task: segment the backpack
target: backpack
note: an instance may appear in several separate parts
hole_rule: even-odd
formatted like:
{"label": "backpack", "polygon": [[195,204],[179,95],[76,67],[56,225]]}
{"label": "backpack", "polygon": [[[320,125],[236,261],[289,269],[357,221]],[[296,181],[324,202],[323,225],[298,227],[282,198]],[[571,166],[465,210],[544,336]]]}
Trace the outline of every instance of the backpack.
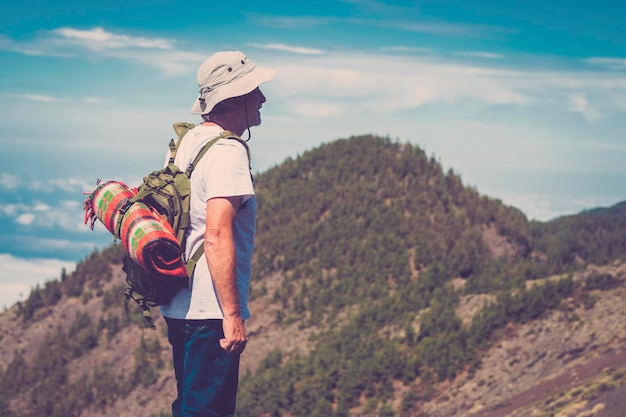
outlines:
{"label": "backpack", "polygon": [[[173,125],[179,140],[171,139],[169,144],[170,152],[170,157],[166,166],[159,170],[154,171],[143,178],[143,182],[138,188],[137,192],[122,209],[121,215],[135,202],[141,201],[160,214],[164,220],[171,226],[181,246],[181,255],[186,262],[187,276],[192,277],[196,265],[204,253],[204,245],[200,245],[190,258],[185,260],[185,233],[190,224],[190,200],[191,194],[190,177],[195,167],[214,143],[223,138],[236,140],[244,145],[250,161],[250,152],[246,143],[230,131],[223,131],[220,135],[207,142],[184,171],[174,164],[174,160],[183,138],[187,132],[196,125],[181,122]],[[147,324],[152,329],[156,328],[150,316],[149,308],[169,303],[172,298],[180,289],[188,287],[188,280],[178,280],[174,282],[167,282],[151,274],[129,256],[124,256],[122,269],[126,274],[127,287],[125,291],[125,310],[128,314],[128,305],[131,298],[140,306]]]}

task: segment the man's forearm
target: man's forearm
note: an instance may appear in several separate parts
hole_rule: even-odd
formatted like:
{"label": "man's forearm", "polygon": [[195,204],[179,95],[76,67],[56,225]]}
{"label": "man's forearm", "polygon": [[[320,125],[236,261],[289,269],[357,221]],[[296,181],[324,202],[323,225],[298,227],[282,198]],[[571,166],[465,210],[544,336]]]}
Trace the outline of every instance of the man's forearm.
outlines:
{"label": "man's forearm", "polygon": [[205,234],[205,254],[212,279],[223,313],[225,317],[240,317],[240,310],[235,268],[236,262],[235,246],[232,235],[228,230],[221,230],[207,230]]}

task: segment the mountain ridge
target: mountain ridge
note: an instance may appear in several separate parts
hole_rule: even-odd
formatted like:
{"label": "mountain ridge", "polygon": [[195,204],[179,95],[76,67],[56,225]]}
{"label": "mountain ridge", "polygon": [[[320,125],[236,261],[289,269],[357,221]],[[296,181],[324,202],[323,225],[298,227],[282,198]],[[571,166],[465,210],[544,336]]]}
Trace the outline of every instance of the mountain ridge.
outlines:
{"label": "mountain ridge", "polygon": [[[586,322],[609,332],[608,318],[625,316],[626,312],[608,307],[624,293],[624,237],[619,235],[623,212],[619,210],[608,223],[601,209],[544,223],[528,221],[522,212],[464,186],[460,178],[415,146],[366,135],[332,141],[256,176],[255,181],[259,206],[258,232],[251,297],[252,318],[247,324],[251,339],[243,358],[238,415],[364,416],[369,415],[444,416],[465,413],[503,412],[515,404],[518,411],[535,404],[515,402],[517,396],[557,376],[558,365],[594,359],[594,352],[614,350],[617,356],[624,332],[613,330],[616,339],[562,349],[562,339],[546,337],[545,350],[531,357],[532,347],[515,338],[517,333],[531,332],[526,326],[554,327],[574,341],[572,329],[562,330],[558,323],[568,323],[590,339]],[[165,415],[175,391],[163,321],[157,318],[157,332],[144,330],[140,313],[120,315],[123,287],[119,246],[95,253],[78,266],[76,271],[33,291],[28,300],[0,314],[2,375],[5,382],[0,388],[11,395],[0,399],[0,410],[9,416],[56,415],[88,417],[143,414]],[[517,389],[509,389],[511,404],[507,405],[502,392],[486,389],[517,375]],[[624,385],[617,368],[606,391],[597,394],[594,401]],[[49,399],[59,392],[59,381],[70,385],[62,405]],[[493,373],[494,365],[515,361],[505,372]],[[543,366],[544,376],[521,371]],[[571,350],[579,355],[565,363]],[[518,348],[497,350],[508,343]],[[582,404],[578,396],[567,404]],[[445,394],[454,386],[456,395]]]}

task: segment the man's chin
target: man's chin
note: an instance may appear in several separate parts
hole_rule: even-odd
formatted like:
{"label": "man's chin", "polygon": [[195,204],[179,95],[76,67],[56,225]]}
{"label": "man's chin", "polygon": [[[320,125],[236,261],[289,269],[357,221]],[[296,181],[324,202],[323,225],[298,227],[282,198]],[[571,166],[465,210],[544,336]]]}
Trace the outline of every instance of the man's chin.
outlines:
{"label": "man's chin", "polygon": [[249,126],[251,127],[255,126],[259,126],[261,123],[262,122],[261,117],[260,115],[253,120],[251,120]]}

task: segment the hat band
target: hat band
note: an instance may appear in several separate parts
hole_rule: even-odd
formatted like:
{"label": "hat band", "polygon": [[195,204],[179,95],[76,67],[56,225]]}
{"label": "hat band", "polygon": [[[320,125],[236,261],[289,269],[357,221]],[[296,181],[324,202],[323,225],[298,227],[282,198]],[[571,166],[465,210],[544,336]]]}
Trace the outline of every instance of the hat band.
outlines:
{"label": "hat band", "polygon": [[[213,85],[200,84],[200,98],[203,99],[206,94],[222,86],[229,84],[238,80],[253,72],[256,67],[250,63],[247,67],[243,67],[241,71],[232,78],[226,79]],[[230,71],[232,67],[229,67]]]}

